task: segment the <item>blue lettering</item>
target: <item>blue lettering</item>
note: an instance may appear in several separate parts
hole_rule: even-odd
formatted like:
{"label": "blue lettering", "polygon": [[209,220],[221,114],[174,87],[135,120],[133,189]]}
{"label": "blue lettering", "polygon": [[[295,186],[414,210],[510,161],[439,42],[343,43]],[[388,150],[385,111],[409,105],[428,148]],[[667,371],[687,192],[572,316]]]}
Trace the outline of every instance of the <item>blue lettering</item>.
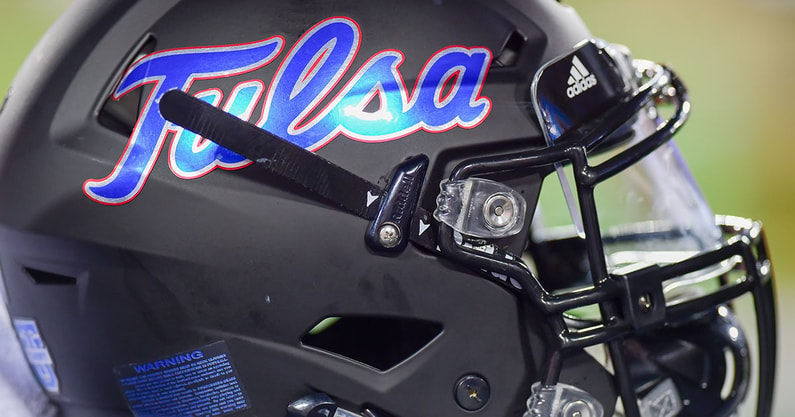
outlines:
{"label": "blue lettering", "polygon": [[155,361],[156,362],[132,365],[133,369],[139,374],[155,371],[165,368],[204,358],[204,353],[198,350],[188,353],[181,354],[173,357]]}
{"label": "blue lettering", "polygon": [[146,84],[154,84],[152,91],[145,104],[124,153],[109,176],[103,179],[89,179],[84,184],[84,194],[97,201],[106,204],[123,204],[134,198],[141,190],[152,169],[168,133],[178,129],[164,120],[155,106],[164,93],[173,89],[187,91],[195,80],[225,77],[249,72],[268,64],[280,53],[283,43],[281,38],[274,37],[262,41],[240,46],[213,48],[197,48],[156,52],[140,60],[127,71],[114,93],[114,98],[119,98],[129,92]]}
{"label": "blue lettering", "polygon": [[[450,47],[440,50],[427,61],[411,91],[407,87],[399,67],[405,59],[400,51],[384,50],[371,57],[323,108],[318,107],[337,86],[357,55],[361,41],[361,32],[356,22],[343,16],[322,21],[304,34],[290,50],[276,72],[266,94],[264,81],[255,79],[238,84],[224,101],[224,91],[213,89],[197,92],[195,96],[222,109],[244,120],[250,120],[254,109],[265,94],[261,115],[256,125],[313,152],[341,134],[358,141],[375,142],[394,140],[421,130],[436,134],[456,127],[473,128],[486,119],[491,109],[490,99],[480,96],[491,59],[491,51],[481,47]],[[164,120],[157,107],[160,97],[171,89],[189,90],[194,80],[230,77],[249,72],[271,63],[282,51],[283,41],[279,36],[247,45],[160,51],[143,58],[127,70],[113,96],[117,98],[146,84],[153,84],[152,92],[146,102],[124,152],[108,177],[84,181],[84,193],[92,199],[103,204],[124,204],[137,196],[148,178],[169,134],[174,134],[168,153],[169,166],[175,175],[186,180],[204,176],[216,168],[238,169],[251,164],[245,158]]]}
{"label": "blue lettering", "polygon": [[[420,120],[428,128],[434,131],[446,130],[456,125],[463,127],[473,127],[482,121],[490,110],[490,101],[479,96],[491,58],[491,52],[484,48],[471,48],[452,47],[439,52],[431,58],[421,74],[410,104],[410,119]],[[445,98],[441,97],[446,83],[452,79],[452,91]]]}
{"label": "blue lettering", "polygon": [[350,65],[357,52],[360,41],[359,29],[352,20],[340,18],[327,20],[316,26],[301,38],[287,56],[274,78],[273,85],[268,94],[263,111],[261,127],[304,148],[315,149],[331,139],[331,130],[325,124],[315,129],[309,128],[318,125],[310,122],[307,126],[300,126],[308,116],[329,93],[338,82]]}
{"label": "blue lettering", "polygon": [[[405,85],[398,68],[403,61],[403,55],[396,51],[384,51],[370,59],[354,76],[318,124],[324,127],[321,130],[343,131],[346,136],[361,141],[374,142],[391,139],[410,133],[416,123],[404,115],[409,106]],[[379,104],[377,109],[367,109],[376,99]]]}

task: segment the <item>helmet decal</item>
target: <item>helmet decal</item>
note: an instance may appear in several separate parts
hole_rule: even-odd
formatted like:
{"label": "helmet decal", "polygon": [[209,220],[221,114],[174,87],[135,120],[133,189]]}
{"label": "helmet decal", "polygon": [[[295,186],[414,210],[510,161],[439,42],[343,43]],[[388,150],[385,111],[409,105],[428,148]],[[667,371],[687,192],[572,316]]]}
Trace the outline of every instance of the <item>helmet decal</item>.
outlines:
{"label": "helmet decal", "polygon": [[[357,23],[345,16],[323,20],[301,36],[282,61],[266,93],[263,80],[253,79],[238,84],[223,103],[224,93],[217,87],[192,94],[222,109],[247,121],[264,94],[263,111],[256,125],[299,146],[315,151],[341,134],[356,141],[379,142],[394,140],[421,130],[432,133],[440,133],[456,127],[473,128],[485,120],[491,109],[490,99],[480,96],[492,56],[491,50],[483,47],[448,46],[427,59],[412,90],[408,89],[399,68],[405,58],[399,50],[384,50],[374,55],[359,68],[336,96],[322,109],[317,108],[348,71],[359,50],[362,33]],[[132,201],[142,189],[169,135],[173,134],[169,155],[169,166],[176,176],[187,180],[202,177],[216,168],[239,169],[251,163],[246,159],[166,121],[160,114],[158,104],[163,94],[174,88],[188,92],[195,80],[219,79],[244,74],[271,64],[283,49],[284,38],[275,36],[261,41],[243,45],[189,48],[154,52],[136,62],[123,76],[113,95],[114,100],[146,84],[154,85],[133,130],[124,153],[106,178],[86,180],[82,189],[88,197],[102,204],[117,205]],[[369,106],[377,95],[380,104],[374,112]]]}
{"label": "helmet decal", "polygon": [[[189,48],[156,52],[139,60],[125,73],[113,95],[113,99],[118,99],[133,90],[149,83],[154,85],[137,121],[124,152],[110,175],[101,180],[91,179],[84,182],[83,190],[88,197],[103,204],[123,204],[135,198],[142,188],[152,169],[168,135],[182,130],[165,121],[160,114],[157,104],[162,95],[173,88],[188,91],[195,80],[223,78],[242,74],[269,64],[280,52],[284,43],[281,37],[274,37],[261,41],[244,45],[203,48]],[[207,99],[211,96],[199,93]]]}

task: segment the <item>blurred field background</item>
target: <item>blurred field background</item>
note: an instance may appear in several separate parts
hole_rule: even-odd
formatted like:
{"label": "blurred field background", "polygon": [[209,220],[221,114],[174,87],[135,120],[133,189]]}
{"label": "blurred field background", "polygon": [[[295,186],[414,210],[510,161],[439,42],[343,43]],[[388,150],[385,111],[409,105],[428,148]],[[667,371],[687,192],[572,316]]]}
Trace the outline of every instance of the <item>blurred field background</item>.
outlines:
{"label": "blurred field background", "polygon": [[714,212],[755,218],[764,221],[778,285],[779,315],[779,365],[775,417],[795,416],[795,330],[792,322],[795,317],[795,175],[795,75],[795,20],[795,0],[676,0],[658,1],[602,0],[566,0],[575,7],[596,37],[630,46],[634,56],[669,64],[687,84],[693,104],[692,117],[677,137],[677,143]]}
{"label": "blurred field background", "polygon": [[[688,85],[694,106],[691,120],[676,140],[715,212],[756,218],[764,220],[778,280],[780,320],[780,361],[776,416],[795,416],[795,399],[792,394],[795,383],[795,330],[790,322],[795,315],[795,257],[792,253],[795,241],[795,115],[795,0],[669,0],[662,2],[619,0],[571,0],[596,37],[628,45],[636,56],[670,64]],[[5,91],[25,57],[51,23],[68,4],[70,0],[0,0],[0,93]]]}

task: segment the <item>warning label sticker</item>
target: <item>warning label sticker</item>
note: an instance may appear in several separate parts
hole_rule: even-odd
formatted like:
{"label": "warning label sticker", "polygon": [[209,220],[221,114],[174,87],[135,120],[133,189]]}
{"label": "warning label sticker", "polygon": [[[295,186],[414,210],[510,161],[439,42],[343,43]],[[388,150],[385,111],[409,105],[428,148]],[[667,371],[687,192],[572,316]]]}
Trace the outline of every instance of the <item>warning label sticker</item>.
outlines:
{"label": "warning label sticker", "polygon": [[223,416],[249,408],[249,404],[229,356],[229,351],[225,342],[221,341],[195,350],[184,352],[149,362],[131,364],[119,366],[114,369],[130,408],[135,416]]}

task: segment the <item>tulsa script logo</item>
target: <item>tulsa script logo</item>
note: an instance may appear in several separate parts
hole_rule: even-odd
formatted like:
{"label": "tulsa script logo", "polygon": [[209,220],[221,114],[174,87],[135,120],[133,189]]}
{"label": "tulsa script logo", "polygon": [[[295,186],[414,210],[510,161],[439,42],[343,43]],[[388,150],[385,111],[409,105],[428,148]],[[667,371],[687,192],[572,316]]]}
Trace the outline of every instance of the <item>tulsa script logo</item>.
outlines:
{"label": "tulsa script logo", "polygon": [[[487,117],[491,108],[490,99],[480,96],[492,55],[488,49],[481,47],[450,46],[437,52],[427,60],[412,90],[408,89],[399,68],[405,57],[399,50],[383,50],[370,57],[323,109],[319,105],[341,81],[359,51],[361,32],[356,22],[342,16],[319,22],[299,39],[282,60],[268,88],[262,80],[253,79],[237,84],[224,100],[224,92],[214,87],[192,94],[244,120],[251,120],[252,114],[264,95],[264,103],[256,125],[308,150],[315,151],[341,134],[356,141],[375,142],[395,140],[421,130],[433,133],[443,132],[456,127],[473,128]],[[123,154],[107,178],[86,180],[82,188],[88,197],[102,204],[117,205],[132,201],[143,188],[168,137],[172,135],[168,156],[169,167],[176,176],[185,179],[199,178],[218,168],[230,170],[246,167],[251,161],[164,120],[157,107],[160,99],[168,90],[177,89],[188,92],[194,81],[239,76],[271,64],[283,51],[284,38],[275,36],[261,41],[240,45],[190,48],[159,51],[142,58],[127,70],[113,94],[114,100],[147,84],[153,85]],[[377,95],[379,106],[370,106]]]}

